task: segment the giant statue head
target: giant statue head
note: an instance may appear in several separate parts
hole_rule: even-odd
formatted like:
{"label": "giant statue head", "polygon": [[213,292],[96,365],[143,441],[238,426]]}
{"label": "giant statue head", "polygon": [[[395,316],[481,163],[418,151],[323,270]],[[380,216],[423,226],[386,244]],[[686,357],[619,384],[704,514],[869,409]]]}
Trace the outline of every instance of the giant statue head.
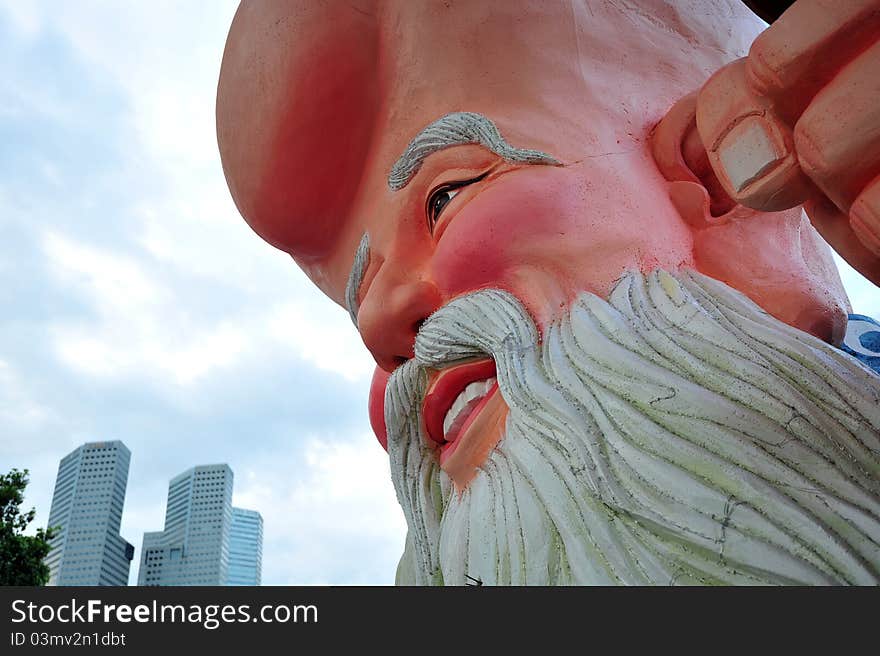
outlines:
{"label": "giant statue head", "polygon": [[372,425],[389,452],[392,478],[410,530],[397,578],[402,583],[541,583],[872,582],[878,577],[878,383],[832,344],[841,339],[849,306],[828,250],[799,209],[760,214],[731,202],[686,138],[694,114],[685,107],[656,127],[669,109],[722,65],[742,54],[765,25],[737,0],[713,2],[377,0],[349,1],[242,2],[226,42],[217,100],[218,139],[227,181],[240,213],[260,237],[289,254],[327,296],[348,311],[378,366],[371,393]]}

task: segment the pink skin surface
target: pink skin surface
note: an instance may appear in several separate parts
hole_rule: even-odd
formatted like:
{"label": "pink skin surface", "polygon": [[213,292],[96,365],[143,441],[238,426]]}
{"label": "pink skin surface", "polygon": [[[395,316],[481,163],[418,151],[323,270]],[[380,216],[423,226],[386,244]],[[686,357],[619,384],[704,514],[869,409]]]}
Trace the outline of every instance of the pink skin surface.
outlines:
{"label": "pink skin surface", "polygon": [[376,367],[371,382],[371,386],[368,399],[368,411],[371,427],[381,446],[387,451],[387,430],[384,417],[384,396],[386,387],[390,374],[381,368]]}
{"label": "pink skin surface", "polygon": [[[243,2],[231,28],[220,77],[217,111],[219,145],[230,190],[245,220],[267,241],[289,253],[325,293],[342,306],[355,250],[366,231],[371,249],[365,280],[359,291],[358,329],[380,368],[387,373],[412,356],[417,328],[431,313],[463,293],[490,287],[508,290],[524,303],[540,330],[584,290],[604,296],[627,270],[697,268],[741,290],[777,317],[829,340],[839,335],[847,302],[826,247],[803,236],[799,209],[770,215],[732,215],[723,225],[686,219],[670,197],[670,182],[682,178],[658,167],[651,151],[651,131],[675,101],[699,87],[712,71],[744,53],[763,25],[737,0],[694,9],[691,2],[592,3],[513,0],[501,3],[415,2],[322,3],[311,0],[297,3]],[[390,191],[386,176],[411,139],[423,128],[446,113],[477,112],[491,119],[512,146],[542,150],[561,162],[562,166],[511,164],[479,145],[459,145],[432,154],[404,189]],[[483,175],[483,180],[459,189],[432,232],[424,209],[432,191],[441,185]],[[385,430],[380,411],[386,375],[377,371],[371,391],[370,416],[381,442]],[[682,144],[672,138],[664,147],[677,156]]]}

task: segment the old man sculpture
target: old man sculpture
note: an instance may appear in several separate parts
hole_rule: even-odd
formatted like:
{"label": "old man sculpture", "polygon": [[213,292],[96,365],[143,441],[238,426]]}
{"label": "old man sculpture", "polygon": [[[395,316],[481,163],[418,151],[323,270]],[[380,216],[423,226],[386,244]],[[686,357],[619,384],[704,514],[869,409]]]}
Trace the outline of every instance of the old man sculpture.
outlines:
{"label": "old man sculpture", "polygon": [[[230,190],[243,217],[264,240],[289,253],[322,291],[348,311],[378,366],[371,393],[371,423],[389,453],[391,476],[409,528],[396,579],[403,584],[816,584],[876,584],[880,579],[880,376],[840,349],[850,308],[828,248],[809,221],[865,275],[880,280],[880,118],[865,56],[877,66],[879,2],[797,3],[759,41],[764,49],[739,62],[765,25],[738,0],[561,0],[244,1],[235,17],[224,54],[217,104],[219,146]],[[822,149],[830,129],[845,143]],[[829,107],[839,118],[814,129]],[[797,159],[804,143],[820,155]]]}

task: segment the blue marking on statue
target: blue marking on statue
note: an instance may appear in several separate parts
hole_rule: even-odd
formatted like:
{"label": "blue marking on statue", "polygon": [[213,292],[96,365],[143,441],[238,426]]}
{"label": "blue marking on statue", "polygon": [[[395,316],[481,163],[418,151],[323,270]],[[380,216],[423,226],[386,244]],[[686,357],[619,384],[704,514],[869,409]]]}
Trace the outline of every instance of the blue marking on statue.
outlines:
{"label": "blue marking on statue", "polygon": [[844,351],[852,355],[880,375],[880,322],[868,316],[857,314],[850,314],[843,343],[841,347]]}

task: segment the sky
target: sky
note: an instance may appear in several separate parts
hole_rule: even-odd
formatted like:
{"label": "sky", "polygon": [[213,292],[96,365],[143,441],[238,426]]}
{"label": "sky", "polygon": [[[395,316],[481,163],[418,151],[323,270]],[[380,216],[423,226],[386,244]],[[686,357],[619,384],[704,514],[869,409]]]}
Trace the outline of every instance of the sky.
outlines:
{"label": "sky", "polygon": [[[194,465],[227,462],[235,474],[233,505],[259,510],[264,518],[263,584],[392,584],[406,528],[391,485],[387,456],[373,436],[367,418],[367,394],[373,365],[346,312],[325,299],[288,256],[262,242],[240,218],[225,184],[215,138],[214,99],[224,42],[237,3],[220,0],[176,2],[20,2],[0,3],[0,286],[0,470],[28,467],[31,475],[24,506],[38,509],[35,525],[46,526],[59,459],[85,441],[123,440],[132,454],[121,533],[140,552],[144,532],[163,529],[168,480]],[[135,560],[129,580],[138,580]]]}
{"label": "sky", "polygon": [[[24,506],[38,509],[34,526],[46,526],[59,459],[84,442],[120,439],[133,451],[121,535],[137,548],[129,580],[136,582],[143,532],[163,529],[168,480],[194,465],[227,462],[235,473],[233,505],[258,510],[264,517],[263,583],[271,585],[392,584],[406,528],[391,485],[387,457],[369,430],[366,407],[372,363],[345,311],[326,300],[287,256],[262,242],[240,218],[224,181],[215,139],[214,98],[224,42],[237,0],[64,1],[0,0],[0,373],[0,471],[27,467],[32,475]],[[880,292],[837,258],[855,312],[880,317]]]}

